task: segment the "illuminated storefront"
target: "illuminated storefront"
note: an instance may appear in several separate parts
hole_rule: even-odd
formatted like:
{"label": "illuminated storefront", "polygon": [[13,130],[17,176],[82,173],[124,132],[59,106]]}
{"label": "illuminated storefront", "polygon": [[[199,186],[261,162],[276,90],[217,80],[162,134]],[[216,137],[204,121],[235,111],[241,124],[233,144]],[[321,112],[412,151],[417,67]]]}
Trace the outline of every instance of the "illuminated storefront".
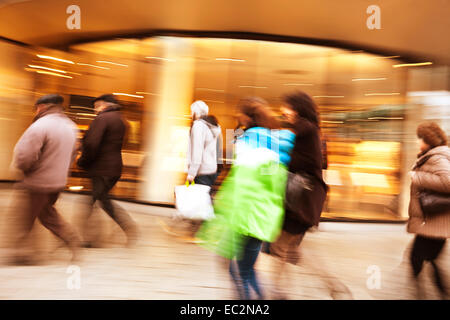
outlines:
{"label": "illuminated storefront", "polygon": [[[119,198],[155,203],[173,204],[173,187],[183,182],[186,149],[190,123],[189,106],[192,101],[202,99],[209,105],[211,113],[217,116],[226,138],[226,129],[236,128],[236,104],[240,98],[250,95],[260,96],[268,101],[276,113],[280,108],[282,95],[297,89],[302,90],[313,96],[320,109],[323,134],[328,146],[329,166],[325,174],[330,191],[323,217],[372,220],[404,220],[406,216],[405,206],[408,191],[405,175],[414,157],[411,136],[418,119],[413,117],[408,92],[415,89],[409,88],[412,77],[397,56],[381,56],[362,52],[322,46],[252,40],[176,37],[155,37],[142,39],[122,39],[74,45],[64,52],[44,49],[38,49],[29,54],[26,69],[32,75],[34,92],[59,92],[66,98],[67,113],[83,132],[95,116],[92,109],[92,99],[100,94],[113,92],[124,106],[124,113],[131,127],[123,153],[125,167],[123,175],[113,192]],[[89,180],[83,173],[73,166],[68,188],[73,191],[86,191],[90,189]],[[448,109],[442,111],[438,118],[448,117]],[[231,148],[231,138],[224,142],[224,148]]]}

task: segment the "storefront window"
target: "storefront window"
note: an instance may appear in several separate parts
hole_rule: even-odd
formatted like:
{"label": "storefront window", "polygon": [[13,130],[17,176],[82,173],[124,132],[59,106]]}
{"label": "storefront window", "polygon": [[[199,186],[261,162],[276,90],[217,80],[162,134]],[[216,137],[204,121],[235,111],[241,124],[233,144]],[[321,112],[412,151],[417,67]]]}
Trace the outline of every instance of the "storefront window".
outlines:
{"label": "storefront window", "polygon": [[[120,101],[129,125],[129,131],[123,153],[125,168],[121,179],[114,191],[116,197],[143,201],[169,203],[173,202],[173,186],[182,182],[190,123],[189,104],[195,100],[204,100],[218,119],[225,139],[227,130],[236,128],[236,106],[239,99],[249,95],[262,97],[268,101],[274,112],[279,112],[283,95],[296,90],[303,90],[312,96],[319,107],[323,137],[327,141],[328,167],[324,174],[330,189],[323,217],[374,220],[405,220],[405,213],[400,211],[399,198],[402,188],[402,178],[406,171],[404,164],[405,155],[404,136],[408,126],[407,73],[404,68],[394,68],[400,62],[396,56],[387,57],[335,48],[300,44],[247,40],[195,38],[156,37],[145,39],[122,39],[76,45],[63,55],[70,63],[36,57],[30,63],[67,71],[70,77],[56,77],[35,73],[36,89],[43,92],[54,91],[62,93],[68,98],[67,112],[83,132],[94,118],[91,99],[101,94],[114,93]],[[74,166],[68,187],[74,190],[90,191],[89,179]],[[224,140],[224,148],[231,148],[230,141]],[[39,52],[50,55],[58,52]],[[224,150],[225,162],[229,154]]]}

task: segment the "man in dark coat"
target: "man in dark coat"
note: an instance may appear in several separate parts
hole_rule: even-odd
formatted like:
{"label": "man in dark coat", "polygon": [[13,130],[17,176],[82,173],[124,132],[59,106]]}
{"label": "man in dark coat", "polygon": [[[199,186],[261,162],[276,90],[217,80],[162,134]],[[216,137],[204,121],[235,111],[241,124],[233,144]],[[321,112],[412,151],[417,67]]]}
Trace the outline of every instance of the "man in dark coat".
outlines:
{"label": "man in dark coat", "polygon": [[[120,112],[121,107],[117,102],[114,96],[110,94],[106,94],[99,97],[94,100],[94,108],[97,115],[96,119],[92,122],[82,142],[82,154],[78,162],[79,167],[87,171],[92,181],[92,205],[85,218],[83,230],[86,235],[88,217],[92,214],[92,208],[94,203],[99,200],[103,209],[121,228],[126,233],[128,241],[128,246],[132,246],[136,242],[137,234],[137,225],[125,211],[119,206],[111,202],[109,192],[115,185],[120,178],[123,165],[121,151],[123,144],[126,131],[126,124]],[[89,247],[91,244],[85,241],[85,246]]]}

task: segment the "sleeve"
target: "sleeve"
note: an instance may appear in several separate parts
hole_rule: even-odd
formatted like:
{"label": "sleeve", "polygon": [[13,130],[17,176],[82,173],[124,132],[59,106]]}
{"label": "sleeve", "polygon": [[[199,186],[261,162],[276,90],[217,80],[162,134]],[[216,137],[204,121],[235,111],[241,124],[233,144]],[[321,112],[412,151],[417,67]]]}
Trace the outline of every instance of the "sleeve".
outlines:
{"label": "sleeve", "polygon": [[72,154],[70,165],[72,165],[76,159],[78,152],[80,149],[80,143],[78,139],[78,134],[79,132],[77,128],[75,126],[74,128],[74,132],[76,139],[73,149]]}
{"label": "sleeve", "polygon": [[217,138],[217,151],[216,149],[217,155],[217,164],[223,164],[223,137],[222,133],[220,133]]}
{"label": "sleeve", "polygon": [[225,162],[223,158],[224,158],[223,149],[223,136],[221,132],[217,138],[217,173],[220,174],[220,173],[223,169],[223,165]]}
{"label": "sleeve", "polygon": [[202,126],[202,124],[194,123],[191,132],[191,151],[190,149],[191,155],[191,161],[188,170],[188,175],[193,176],[191,177],[196,177],[201,164],[202,163],[205,140],[205,136],[206,132]]}
{"label": "sleeve", "polygon": [[82,168],[87,168],[96,158],[99,147],[106,129],[106,121],[102,120],[103,119],[97,117],[91,124],[89,128],[84,137],[82,144],[82,155],[78,161],[78,165]]}
{"label": "sleeve", "polygon": [[442,157],[438,157],[431,165],[431,167],[436,169],[432,172],[416,171],[412,178],[412,184],[416,186],[421,189],[429,190],[442,193],[450,193],[450,176],[449,163],[448,159]]}
{"label": "sleeve", "polygon": [[31,169],[35,163],[39,160],[41,155],[41,151],[45,143],[45,133],[40,127],[36,125],[31,125],[25,132],[19,140],[14,150],[14,158],[13,162],[16,167],[25,173]]}

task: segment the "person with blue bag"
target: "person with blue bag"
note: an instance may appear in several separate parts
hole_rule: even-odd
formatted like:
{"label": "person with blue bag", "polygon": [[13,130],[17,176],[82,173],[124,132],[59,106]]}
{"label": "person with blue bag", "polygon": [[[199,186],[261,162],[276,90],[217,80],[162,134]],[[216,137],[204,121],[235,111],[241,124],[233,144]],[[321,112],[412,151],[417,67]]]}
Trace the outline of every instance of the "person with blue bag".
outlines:
{"label": "person with blue bag", "polygon": [[203,246],[230,260],[229,270],[240,299],[251,299],[250,288],[254,290],[259,299],[263,299],[264,295],[257,279],[254,268],[263,242],[273,242],[279,235],[284,218],[284,197],[287,178],[287,164],[290,150],[293,146],[295,135],[288,130],[279,130],[278,122],[270,113],[267,102],[260,98],[251,97],[241,100],[238,106],[240,112],[238,116],[240,125],[244,128],[244,132],[236,140],[234,161],[230,171],[217,193],[214,202],[215,218],[205,222],[197,234],[198,238],[204,241]]}

